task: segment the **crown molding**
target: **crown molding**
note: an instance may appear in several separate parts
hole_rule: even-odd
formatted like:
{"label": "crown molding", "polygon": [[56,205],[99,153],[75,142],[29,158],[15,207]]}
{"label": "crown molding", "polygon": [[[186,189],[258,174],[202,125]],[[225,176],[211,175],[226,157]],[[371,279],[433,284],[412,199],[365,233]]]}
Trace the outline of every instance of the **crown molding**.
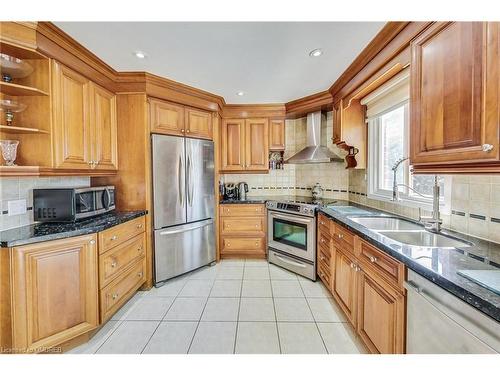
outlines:
{"label": "crown molding", "polygon": [[284,118],[285,116],[286,109],[284,104],[226,104],[223,109],[222,116],[224,118],[242,118],[259,117],[280,118]]}
{"label": "crown molding", "polygon": [[333,99],[331,93],[328,90],[311,95],[289,102],[285,104],[286,108],[286,118],[297,118],[302,117],[308,113],[320,110],[331,110],[333,107]]}

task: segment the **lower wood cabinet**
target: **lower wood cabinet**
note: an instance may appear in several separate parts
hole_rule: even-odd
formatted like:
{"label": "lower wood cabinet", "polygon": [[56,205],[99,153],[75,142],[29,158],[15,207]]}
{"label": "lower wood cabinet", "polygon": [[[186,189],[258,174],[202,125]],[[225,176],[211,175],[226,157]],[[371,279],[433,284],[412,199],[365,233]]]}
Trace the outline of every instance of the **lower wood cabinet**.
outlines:
{"label": "lower wood cabinet", "polygon": [[321,213],[318,217],[318,249],[317,270],[319,276],[328,288],[362,341],[371,353],[396,354],[405,352],[405,310],[406,306],[405,291],[403,287],[404,271],[404,265],[400,262],[368,243],[362,240],[344,227],[336,224]]}
{"label": "lower wood cabinet", "polygon": [[96,328],[99,324],[98,305],[97,235],[87,235],[78,237],[11,248],[12,254],[12,347],[15,351],[28,352],[45,351]]}
{"label": "lower wood cabinet", "polygon": [[265,258],[267,245],[266,236],[266,212],[264,204],[224,204],[220,206],[220,256],[223,258]]}

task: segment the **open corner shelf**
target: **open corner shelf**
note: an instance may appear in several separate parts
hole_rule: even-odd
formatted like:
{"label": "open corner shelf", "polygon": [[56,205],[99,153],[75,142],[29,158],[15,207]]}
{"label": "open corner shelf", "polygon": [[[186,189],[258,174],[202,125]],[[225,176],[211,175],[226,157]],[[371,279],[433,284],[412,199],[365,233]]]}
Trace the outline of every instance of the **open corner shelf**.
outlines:
{"label": "open corner shelf", "polygon": [[26,86],[13,83],[0,81],[0,93],[11,96],[49,96],[48,92],[30,86]]}
{"label": "open corner shelf", "polygon": [[47,131],[35,128],[24,127],[14,126],[4,125],[0,125],[0,133],[22,134],[50,134]]}

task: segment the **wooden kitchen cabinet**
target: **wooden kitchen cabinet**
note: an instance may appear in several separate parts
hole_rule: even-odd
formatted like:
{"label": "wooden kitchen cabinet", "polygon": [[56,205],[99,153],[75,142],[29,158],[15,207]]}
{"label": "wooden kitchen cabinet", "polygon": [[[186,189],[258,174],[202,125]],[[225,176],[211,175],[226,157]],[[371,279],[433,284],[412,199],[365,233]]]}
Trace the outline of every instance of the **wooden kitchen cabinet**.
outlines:
{"label": "wooden kitchen cabinet", "polygon": [[499,143],[499,94],[498,87],[500,80],[499,27],[498,23],[476,22],[435,22],[411,42],[411,53],[410,160],[415,172],[439,172],[443,173],[462,172],[500,171],[499,158],[500,154]]}
{"label": "wooden kitchen cabinet", "polygon": [[265,258],[267,245],[266,238],[266,227],[267,223],[265,206],[262,204],[222,204],[219,209],[220,219],[220,256],[223,258]]}
{"label": "wooden kitchen cabinet", "polygon": [[355,328],[356,324],[357,314],[356,308],[357,302],[357,283],[356,262],[355,258],[344,250],[336,246],[335,256],[334,269],[333,295],[346,315],[348,319]]}
{"label": "wooden kitchen cabinet", "polygon": [[150,107],[150,118],[151,132],[172,135],[184,135],[185,131],[185,123],[184,119],[185,111],[183,106],[177,104],[151,98],[149,99]]}
{"label": "wooden kitchen cabinet", "polygon": [[207,139],[211,140],[213,137],[212,122],[212,118],[211,113],[204,111],[199,110],[192,108],[185,108],[186,132],[186,136],[190,137]]}
{"label": "wooden kitchen cabinet", "polygon": [[222,164],[221,169],[228,172],[242,171],[257,172],[268,172],[269,166],[269,121],[264,117],[259,119],[223,119],[221,141],[222,146],[221,153]]}
{"label": "wooden kitchen cabinet", "polygon": [[53,76],[52,95],[54,126],[53,144],[55,167],[60,169],[117,170],[117,135],[116,98],[114,94],[97,85],[86,78],[61,64],[53,61]]}
{"label": "wooden kitchen cabinet", "polygon": [[357,294],[358,298],[357,303],[357,332],[372,353],[391,354],[400,354],[404,353],[405,305],[405,298],[403,293],[397,290],[380,278],[368,268],[362,267],[364,269],[358,268],[357,274],[358,278]]}
{"label": "wooden kitchen cabinet", "polygon": [[98,284],[97,249],[96,234],[77,237],[12,248],[12,302],[13,306],[12,323],[12,347],[24,351],[33,352],[46,350],[95,329],[99,325],[98,304]]}
{"label": "wooden kitchen cabinet", "polygon": [[269,151],[285,151],[285,119],[271,119],[269,122]]}

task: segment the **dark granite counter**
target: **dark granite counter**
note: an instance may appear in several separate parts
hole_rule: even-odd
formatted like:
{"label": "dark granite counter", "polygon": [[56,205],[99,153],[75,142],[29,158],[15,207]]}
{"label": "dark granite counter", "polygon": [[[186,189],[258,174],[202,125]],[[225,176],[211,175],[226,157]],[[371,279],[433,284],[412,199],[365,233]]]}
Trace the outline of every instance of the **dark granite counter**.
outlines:
{"label": "dark granite counter", "polygon": [[94,233],[102,231],[109,228],[145,215],[147,211],[131,211],[129,212],[110,212],[91,218],[69,223],[40,223],[11,229],[0,232],[0,247],[5,248],[65,238]]}
{"label": "dark granite counter", "polygon": [[246,197],[248,198],[244,200],[230,199],[224,199],[224,198],[219,201],[220,204],[264,204],[269,200],[273,200],[273,196],[253,196],[251,197]]}
{"label": "dark granite counter", "polygon": [[[500,270],[500,245],[447,230],[441,231],[445,235],[450,235],[472,243],[470,247],[451,249],[407,246],[368,229],[362,225],[349,219],[355,216],[384,216],[399,217],[395,215],[347,202],[340,202],[320,209],[320,211],[337,223],[347,228],[363,239],[402,262],[410,269],[461,299],[496,320],[500,323],[500,295],[489,289],[460,275],[458,271],[471,270]],[[401,219],[412,221],[405,218]]]}

